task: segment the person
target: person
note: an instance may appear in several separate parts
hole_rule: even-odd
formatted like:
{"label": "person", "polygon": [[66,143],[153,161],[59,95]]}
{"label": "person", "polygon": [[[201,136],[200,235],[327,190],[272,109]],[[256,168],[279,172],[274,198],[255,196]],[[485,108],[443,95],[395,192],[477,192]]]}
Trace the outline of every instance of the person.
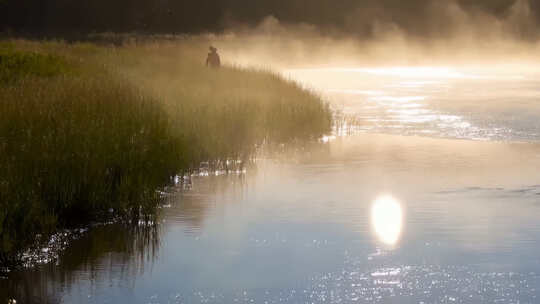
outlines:
{"label": "person", "polygon": [[216,48],[212,46],[210,46],[210,53],[208,53],[208,56],[206,62],[206,66],[209,66],[213,68],[219,68],[221,64],[219,55]]}

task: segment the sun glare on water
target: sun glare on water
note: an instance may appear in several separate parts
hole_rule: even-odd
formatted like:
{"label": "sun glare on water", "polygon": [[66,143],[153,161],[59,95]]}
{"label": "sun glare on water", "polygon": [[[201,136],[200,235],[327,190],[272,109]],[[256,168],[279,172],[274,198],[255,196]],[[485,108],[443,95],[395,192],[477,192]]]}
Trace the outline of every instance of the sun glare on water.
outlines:
{"label": "sun glare on water", "polygon": [[398,242],[402,228],[403,214],[401,206],[397,200],[390,196],[380,196],[373,204],[371,211],[371,220],[376,234],[381,242],[387,245],[394,245]]}
{"label": "sun glare on water", "polygon": [[303,69],[295,69],[287,70],[288,73],[295,73],[309,71],[333,72],[342,73],[356,73],[369,74],[381,76],[385,76],[405,78],[432,79],[436,78],[440,79],[449,78],[449,79],[456,78],[478,78],[479,76],[474,74],[466,73],[460,70],[451,67],[441,66],[422,66],[418,67],[410,66],[392,66],[390,67],[375,67],[371,68],[365,67],[345,67],[325,68]]}
{"label": "sun glare on water", "polygon": [[386,68],[363,69],[363,71],[372,74],[393,76],[411,78],[465,78],[471,75],[466,75],[451,68],[447,67],[389,67]]}

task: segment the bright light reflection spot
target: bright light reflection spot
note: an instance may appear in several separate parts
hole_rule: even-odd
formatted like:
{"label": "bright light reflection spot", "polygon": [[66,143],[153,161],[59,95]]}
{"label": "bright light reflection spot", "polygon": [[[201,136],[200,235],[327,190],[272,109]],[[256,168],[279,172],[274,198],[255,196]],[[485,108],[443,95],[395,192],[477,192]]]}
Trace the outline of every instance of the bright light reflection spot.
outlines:
{"label": "bright light reflection spot", "polygon": [[371,218],[375,232],[380,241],[387,245],[395,245],[399,239],[402,230],[403,212],[400,203],[391,196],[381,196],[373,204],[371,211]]}

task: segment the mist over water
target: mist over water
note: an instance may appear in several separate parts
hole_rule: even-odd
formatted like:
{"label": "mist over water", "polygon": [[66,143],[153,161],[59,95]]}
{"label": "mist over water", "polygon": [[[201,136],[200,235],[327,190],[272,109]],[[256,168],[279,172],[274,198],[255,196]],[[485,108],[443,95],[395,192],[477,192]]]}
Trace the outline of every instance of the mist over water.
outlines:
{"label": "mist over water", "polygon": [[301,69],[283,71],[285,75],[300,81],[309,87],[319,91],[328,99],[332,101],[334,107],[353,120],[356,125],[348,126],[357,131],[479,140],[516,141],[535,142],[540,140],[540,74],[534,70],[511,67],[504,68],[490,67],[479,68],[449,67],[428,67],[343,68]]}
{"label": "mist over water", "polygon": [[214,176],[213,172],[191,177],[188,185],[178,185],[163,194],[168,198],[160,213],[158,229],[133,232],[118,224],[94,228],[65,251],[55,263],[10,274],[8,280],[0,281],[0,291],[30,303],[456,303],[537,303],[540,293],[540,101],[539,45],[534,40],[535,15],[529,1],[516,1],[506,8],[507,14],[494,15],[464,10],[453,1],[431,3],[432,18],[450,22],[450,28],[425,35],[415,34],[381,13],[370,19],[366,12],[354,12],[367,19],[349,19],[352,28],[366,21],[373,37],[363,40],[353,34],[309,24],[287,24],[275,17],[267,17],[255,28],[237,23],[229,33],[188,37],[180,43],[214,44],[226,63],[274,70],[323,96],[345,119],[346,124],[316,144],[284,148],[281,155],[261,155],[256,166],[238,174]]}
{"label": "mist over water", "polygon": [[348,134],[338,132],[326,142],[294,149],[279,156],[263,157],[243,175],[193,177],[190,186],[173,189],[162,212],[160,228],[150,243],[139,240],[116,226],[95,229],[65,252],[56,265],[46,265],[34,271],[14,274],[12,284],[41,300],[46,299],[53,303],[458,303],[535,303],[540,295],[540,207],[538,203],[540,194],[539,97],[539,75],[531,69],[471,68],[437,66],[397,67],[341,67],[282,70],[283,74],[322,94],[333,107],[354,118]]}

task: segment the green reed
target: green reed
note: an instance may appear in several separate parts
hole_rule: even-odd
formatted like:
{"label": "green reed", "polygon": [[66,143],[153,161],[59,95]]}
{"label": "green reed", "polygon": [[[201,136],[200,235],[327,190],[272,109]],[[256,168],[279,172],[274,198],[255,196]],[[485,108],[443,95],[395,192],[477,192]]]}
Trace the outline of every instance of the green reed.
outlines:
{"label": "green reed", "polygon": [[0,43],[0,176],[0,261],[7,262],[31,243],[37,233],[47,235],[62,227],[67,227],[115,216],[136,220],[153,214],[160,199],[156,190],[167,185],[176,174],[183,174],[198,168],[201,162],[215,163],[231,159],[248,160],[265,143],[285,143],[315,139],[331,129],[331,114],[329,108],[318,96],[268,71],[227,67],[216,70],[205,67],[194,46],[184,43],[152,43],[119,47],[101,47],[91,44],[68,45],[61,42],[47,42],[9,41]]}

